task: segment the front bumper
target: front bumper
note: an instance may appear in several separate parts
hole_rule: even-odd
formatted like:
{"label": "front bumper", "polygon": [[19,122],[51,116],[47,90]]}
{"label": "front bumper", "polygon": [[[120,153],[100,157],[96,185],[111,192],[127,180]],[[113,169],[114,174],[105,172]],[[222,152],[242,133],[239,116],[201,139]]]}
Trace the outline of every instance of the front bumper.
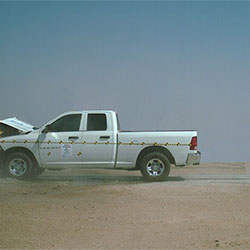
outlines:
{"label": "front bumper", "polygon": [[193,153],[189,154],[188,155],[186,163],[186,165],[199,165],[200,163],[201,156],[201,152],[197,151],[197,153]]}

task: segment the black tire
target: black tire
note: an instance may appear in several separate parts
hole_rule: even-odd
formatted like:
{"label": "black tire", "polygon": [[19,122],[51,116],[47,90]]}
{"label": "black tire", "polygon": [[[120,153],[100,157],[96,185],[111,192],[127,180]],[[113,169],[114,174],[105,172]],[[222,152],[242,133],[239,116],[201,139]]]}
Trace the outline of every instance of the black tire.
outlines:
{"label": "black tire", "polygon": [[167,157],[163,154],[159,152],[152,152],[150,153],[149,153],[143,157],[140,163],[140,169],[141,173],[147,180],[152,181],[162,181],[166,180],[170,172],[170,163]]}
{"label": "black tire", "polygon": [[31,174],[33,169],[33,165],[34,165],[32,160],[27,154],[20,152],[13,152],[8,155],[4,163],[4,167],[3,169],[5,173],[5,175],[19,179],[27,179],[31,177]]}
{"label": "black tire", "polygon": [[6,177],[5,174],[2,169],[2,166],[0,166],[0,178]]}
{"label": "black tire", "polygon": [[34,167],[32,171],[31,176],[34,177],[39,176],[43,174],[45,170],[45,168],[38,167]]}

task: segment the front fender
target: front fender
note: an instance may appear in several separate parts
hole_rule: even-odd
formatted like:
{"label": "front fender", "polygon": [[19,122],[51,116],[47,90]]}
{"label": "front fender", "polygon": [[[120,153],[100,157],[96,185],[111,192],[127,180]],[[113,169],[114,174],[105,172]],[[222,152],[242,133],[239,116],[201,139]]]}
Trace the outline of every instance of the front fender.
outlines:
{"label": "front fender", "polygon": [[31,133],[26,135],[23,135],[13,136],[9,137],[1,138],[0,143],[0,163],[4,161],[4,159],[9,152],[16,151],[22,151],[32,155],[33,158],[37,161],[38,165],[40,165],[39,158],[39,149],[38,145],[37,140],[39,134],[34,132]]}

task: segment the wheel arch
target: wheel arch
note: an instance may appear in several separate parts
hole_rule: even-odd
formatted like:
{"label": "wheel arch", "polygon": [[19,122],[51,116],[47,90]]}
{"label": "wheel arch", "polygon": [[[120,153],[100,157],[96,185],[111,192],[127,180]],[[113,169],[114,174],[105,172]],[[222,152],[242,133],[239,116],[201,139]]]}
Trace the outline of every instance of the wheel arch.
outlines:
{"label": "wheel arch", "polygon": [[6,160],[9,154],[10,155],[12,153],[16,153],[21,152],[28,155],[31,159],[35,165],[35,166],[39,166],[38,162],[32,151],[29,150],[29,149],[21,147],[12,147],[14,148],[9,148],[9,149],[5,151],[5,155],[4,160]]}
{"label": "wheel arch", "polygon": [[136,161],[136,169],[139,170],[140,168],[140,162],[143,158],[143,157],[149,153],[154,152],[159,152],[163,154],[167,157],[170,162],[170,164],[175,164],[175,160],[173,156],[170,151],[166,148],[161,146],[150,146],[145,148],[139,153],[139,154]]}

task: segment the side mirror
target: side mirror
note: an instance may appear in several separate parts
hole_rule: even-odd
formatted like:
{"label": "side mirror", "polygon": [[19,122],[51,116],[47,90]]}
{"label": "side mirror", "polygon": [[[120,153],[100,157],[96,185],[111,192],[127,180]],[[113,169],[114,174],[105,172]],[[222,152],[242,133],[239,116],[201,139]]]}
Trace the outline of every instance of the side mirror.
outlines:
{"label": "side mirror", "polygon": [[46,125],[44,129],[43,128],[42,133],[46,133],[51,132],[51,125],[49,124],[47,125]]}

